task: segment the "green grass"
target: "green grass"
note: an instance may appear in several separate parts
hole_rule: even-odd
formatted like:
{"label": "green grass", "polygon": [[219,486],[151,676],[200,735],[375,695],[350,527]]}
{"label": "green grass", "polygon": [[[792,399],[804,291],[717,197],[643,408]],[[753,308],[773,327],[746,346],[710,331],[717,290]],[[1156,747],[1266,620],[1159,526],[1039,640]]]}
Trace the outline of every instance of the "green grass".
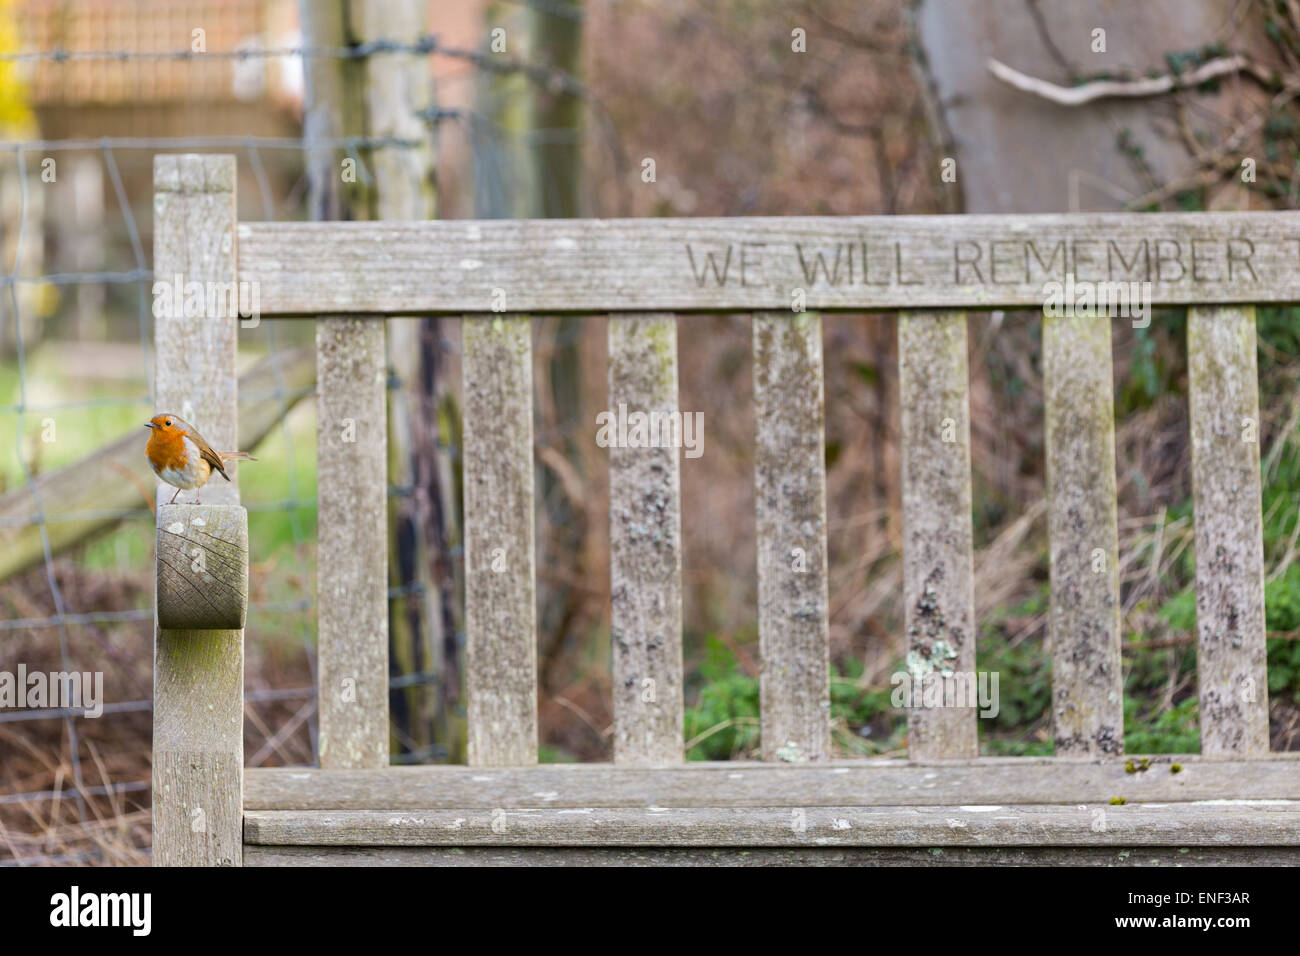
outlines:
{"label": "green grass", "polygon": [[726,760],[753,750],[758,745],[759,682],[740,668],[732,651],[714,635],[706,637],[704,657],[692,682],[698,686],[697,704],[686,709],[684,724],[686,742],[700,740],[687,751],[687,760]]}
{"label": "green grass", "polygon": [[[107,442],[135,430],[144,435],[142,424],[151,413],[146,403],[101,405],[19,413],[20,391],[16,368],[11,363],[0,364],[0,492],[24,485],[23,460],[34,473],[45,472],[77,460]],[[145,388],[116,383],[73,382],[38,358],[28,370],[27,404],[34,407],[82,401],[143,399]],[[22,422],[21,461],[16,434]]]}

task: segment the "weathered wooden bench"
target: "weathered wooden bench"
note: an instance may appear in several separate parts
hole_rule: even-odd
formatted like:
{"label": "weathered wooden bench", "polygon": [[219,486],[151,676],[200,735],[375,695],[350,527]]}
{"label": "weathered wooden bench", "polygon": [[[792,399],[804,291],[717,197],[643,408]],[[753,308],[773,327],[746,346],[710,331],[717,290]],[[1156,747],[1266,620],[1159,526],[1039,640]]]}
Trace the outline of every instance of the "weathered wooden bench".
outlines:
{"label": "weathered wooden bench", "polygon": [[[158,504],[159,561],[153,793],[154,859],[158,864],[585,862],[1279,862],[1300,860],[1300,754],[1269,754],[1254,302],[1300,302],[1300,214],[1280,213],[558,221],[281,223],[237,222],[232,156],[157,156],[155,276],[227,291],[233,282],[257,284],[261,318],[316,316],[319,406],[319,768],[243,770],[243,633],[248,541],[237,485],[209,484],[202,507]],[[1148,305],[1188,307],[1197,568],[1201,754],[1127,762],[1124,751],[1110,319],[1045,315],[1043,340],[1050,506],[1054,758],[979,758],[974,701],[957,697],[908,708],[910,759],[830,760],[821,310],[899,310],[908,668],[917,685],[956,686],[975,674],[966,309],[1044,307],[1046,282],[1077,280],[1150,282]],[[671,448],[611,448],[613,765],[538,765],[535,646],[534,508],[529,313],[610,313],[610,408],[677,410],[675,312],[753,312],[762,763],[684,763],[679,452]],[[468,766],[388,767],[384,316],[463,314]],[[157,318],[158,404],[198,424],[215,447],[235,447],[235,317],[209,306],[208,314]]]}

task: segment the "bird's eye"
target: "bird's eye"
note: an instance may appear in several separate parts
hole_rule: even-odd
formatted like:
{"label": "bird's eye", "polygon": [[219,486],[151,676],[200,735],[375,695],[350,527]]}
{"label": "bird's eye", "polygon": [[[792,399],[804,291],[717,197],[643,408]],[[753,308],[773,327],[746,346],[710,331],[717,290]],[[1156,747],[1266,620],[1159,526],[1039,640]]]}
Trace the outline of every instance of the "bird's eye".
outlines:
{"label": "bird's eye", "polygon": [[172,421],[170,419],[166,419],[164,423],[165,426],[169,427],[172,425]]}

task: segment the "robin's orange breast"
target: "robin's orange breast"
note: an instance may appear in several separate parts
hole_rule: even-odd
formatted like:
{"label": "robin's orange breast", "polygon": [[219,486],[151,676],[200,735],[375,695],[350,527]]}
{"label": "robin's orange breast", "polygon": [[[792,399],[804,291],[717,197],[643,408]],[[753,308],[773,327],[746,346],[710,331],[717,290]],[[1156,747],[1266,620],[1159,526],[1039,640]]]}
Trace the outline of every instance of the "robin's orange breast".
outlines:
{"label": "robin's orange breast", "polygon": [[146,455],[154,472],[160,479],[176,488],[191,489],[200,487],[206,483],[211,474],[211,466],[202,456],[194,442],[183,435],[162,433],[156,429],[146,446]]}
{"label": "robin's orange breast", "polygon": [[187,453],[182,435],[175,433],[168,433],[156,428],[152,433],[146,447],[146,454],[154,470],[170,467],[182,467],[186,464]]}

